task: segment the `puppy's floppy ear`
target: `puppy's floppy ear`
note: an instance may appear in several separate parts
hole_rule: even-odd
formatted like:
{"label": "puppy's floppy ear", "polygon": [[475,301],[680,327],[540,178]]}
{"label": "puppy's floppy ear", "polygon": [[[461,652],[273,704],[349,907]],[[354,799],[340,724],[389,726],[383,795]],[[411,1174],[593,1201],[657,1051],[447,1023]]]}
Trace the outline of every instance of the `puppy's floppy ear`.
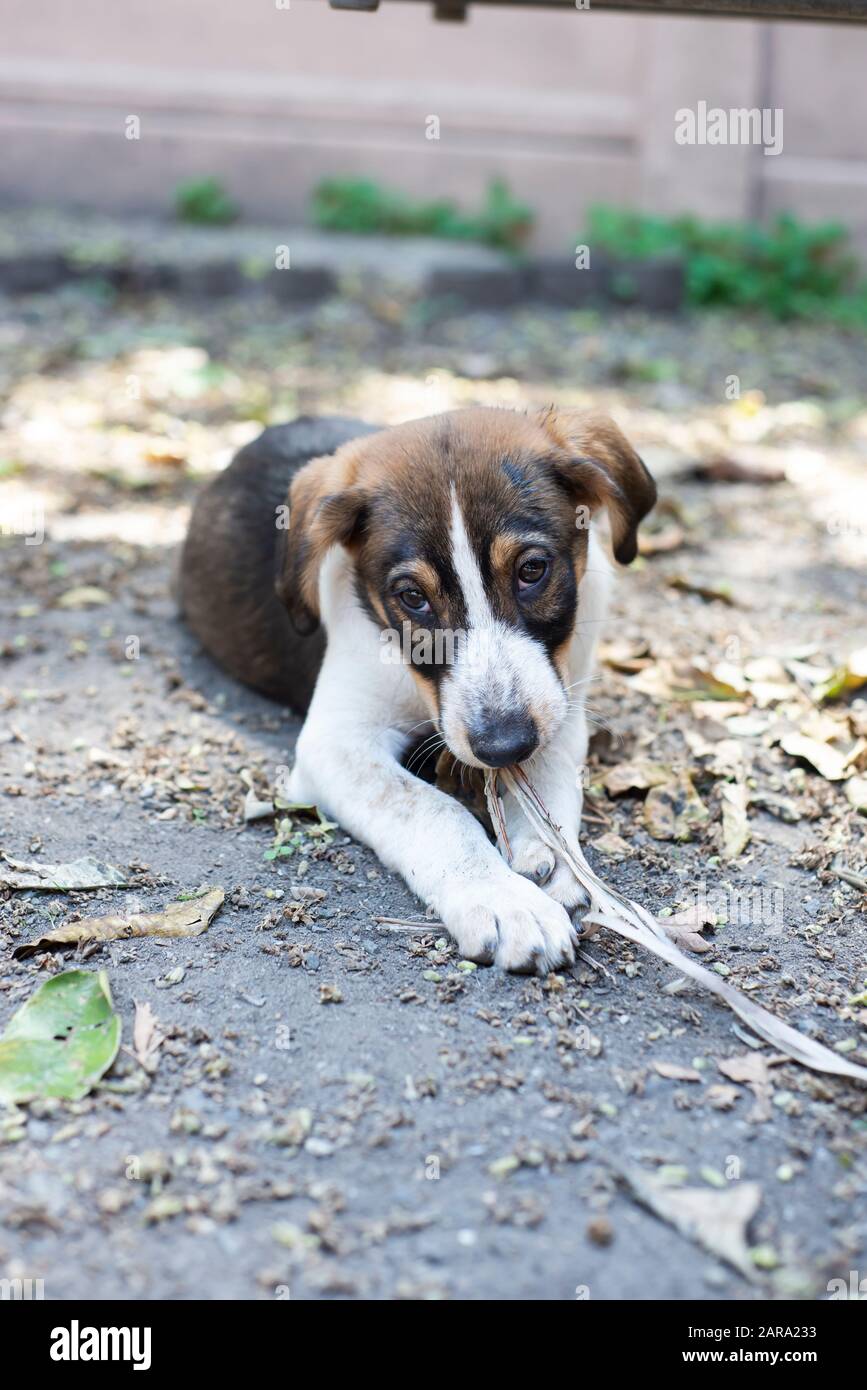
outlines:
{"label": "puppy's floppy ear", "polygon": [[608,507],[614,555],[619,563],[628,565],[637,555],[637,527],[655,504],[657,493],[654,481],[641,459],[612,420],[607,416],[591,412],[552,409],[541,414],[540,422],[550,437],[570,457],[554,465],[558,477],[575,498],[595,509],[600,506]]}
{"label": "puppy's floppy ear", "polygon": [[297,472],[291,484],[289,494],[289,523],[282,563],[276,578],[276,592],[286,607],[295,630],[305,637],[315,631],[319,622],[319,570],[326,553],[336,544],[348,544],[363,525],[366,511],[366,493],[355,484],[358,468],[357,444],[353,441],[330,455],[313,459]]}

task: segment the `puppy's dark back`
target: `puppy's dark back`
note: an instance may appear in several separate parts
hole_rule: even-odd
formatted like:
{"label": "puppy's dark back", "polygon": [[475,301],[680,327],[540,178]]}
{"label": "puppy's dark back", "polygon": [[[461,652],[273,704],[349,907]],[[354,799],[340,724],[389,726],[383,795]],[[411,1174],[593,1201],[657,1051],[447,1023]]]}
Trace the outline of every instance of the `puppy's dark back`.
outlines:
{"label": "puppy's dark back", "polygon": [[311,458],[332,453],[347,441],[375,431],[375,427],[344,417],[302,417],[290,424],[269,428],[236,455],[232,463],[205,488],[196,501],[183,551],[179,579],[179,598],[182,615],[213,658],[233,677],[303,714],[308,707],[326,645],[322,628],[304,638],[293,629],[285,608],[275,594],[275,583],[287,530],[278,526],[278,507],[286,503],[292,475]]}

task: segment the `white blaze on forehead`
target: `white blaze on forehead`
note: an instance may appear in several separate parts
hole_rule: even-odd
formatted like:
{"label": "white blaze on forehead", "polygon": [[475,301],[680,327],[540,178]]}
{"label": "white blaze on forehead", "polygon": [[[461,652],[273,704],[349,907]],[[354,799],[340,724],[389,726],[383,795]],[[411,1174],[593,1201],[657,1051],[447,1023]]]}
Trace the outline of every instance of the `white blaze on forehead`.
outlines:
{"label": "white blaze on forehead", "polygon": [[451,514],[450,537],[453,563],[464,599],[468,630],[493,625],[494,619],[484,585],[477,557],[472,546],[458,501],[455,485],[451,483]]}
{"label": "white blaze on forehead", "polygon": [[457,662],[443,685],[440,708],[442,732],[452,751],[463,760],[478,765],[467,742],[467,728],[481,716],[501,711],[504,715],[524,706],[531,714],[543,739],[561,722],[567,705],[562,686],[541,643],[525,632],[495,617],[483,580],[479,560],[473,548],[454,488],[452,483],[450,532],[451,558],[464,601],[466,617],[466,637],[457,648]]}

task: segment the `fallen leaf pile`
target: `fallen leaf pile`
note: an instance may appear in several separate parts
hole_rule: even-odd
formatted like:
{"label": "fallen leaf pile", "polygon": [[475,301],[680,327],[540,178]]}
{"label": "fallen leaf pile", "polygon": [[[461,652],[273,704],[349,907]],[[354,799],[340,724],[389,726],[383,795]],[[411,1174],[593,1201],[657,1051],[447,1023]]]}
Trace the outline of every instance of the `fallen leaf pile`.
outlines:
{"label": "fallen leaf pile", "polygon": [[[502,828],[502,815],[498,784],[500,778],[542,840],[564,860],[590,899],[591,909],[584,919],[585,926],[604,927],[659,956],[723,1000],[761,1037],[774,1045],[795,1061],[813,1069],[867,1082],[867,1068],[849,1061],[796,1030],[681,952],[666,932],[664,923],[657,920],[644,908],[603,883],[587,862],[580,850],[573,850],[556,825],[524,772],[519,767],[486,774],[486,790],[492,825]],[[505,857],[510,858],[509,847],[500,829],[497,836],[498,844]]]}
{"label": "fallen leaf pile", "polygon": [[658,735],[645,735],[643,750],[600,770],[598,785],[612,799],[643,796],[642,824],[651,838],[678,842],[710,837],[724,861],[743,856],[752,838],[750,809],[753,805],[789,823],[815,818],[821,810],[814,797],[785,795],[767,786],[769,777],[780,781],[801,765],[840,791],[837,814],[867,811],[867,701],[856,693],[867,685],[867,649],[855,650],[837,668],[816,657],[815,649],[792,648],[781,656],[719,661],[654,658],[647,643],[619,641],[601,648],[601,658],[626,689],[650,698],[662,713],[672,715],[687,750],[676,760],[656,754]]}

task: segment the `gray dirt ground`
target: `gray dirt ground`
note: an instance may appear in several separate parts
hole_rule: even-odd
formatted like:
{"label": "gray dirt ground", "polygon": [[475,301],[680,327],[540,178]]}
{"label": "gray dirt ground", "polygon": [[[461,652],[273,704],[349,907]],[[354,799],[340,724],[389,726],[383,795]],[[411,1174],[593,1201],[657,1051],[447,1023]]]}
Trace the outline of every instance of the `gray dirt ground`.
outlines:
{"label": "gray dirt ground", "polygon": [[[622,577],[593,709],[612,731],[595,739],[585,840],[599,872],[656,911],[682,907],[701,890],[763,889],[761,909],[720,912],[702,959],[793,1024],[867,1062],[863,894],[830,871],[835,862],[864,875],[865,823],[842,789],[778,747],[781,735],[804,728],[863,772],[867,708],[859,695],[818,707],[808,672],[837,664],[865,637],[867,354],[862,338],[709,317],[695,323],[520,310],[447,320],[384,293],[330,303],[304,315],[242,302],[196,308],[162,299],[128,303],[83,288],[7,304],[0,331],[0,490],[7,527],[33,489],[48,512],[43,544],[7,534],[0,549],[0,850],[53,863],[90,853],[132,872],[131,889],[74,894],[0,893],[0,1026],[64,958],[45,954],[17,963],[10,950],[70,916],[157,907],[200,885],[223,885],[227,902],[205,935],[186,941],[118,941],[85,953],[84,969],[106,968],[129,1049],[135,1003],[149,1002],[165,1036],[152,1077],[123,1049],[105,1084],[81,1103],[43,1102],[0,1115],[0,1276],[44,1278],[46,1298],[221,1299],[326,1298],[590,1299],[825,1297],[828,1279],[867,1267],[867,1091],[783,1061],[752,1087],[727,1080],[718,1062],[757,1054],[732,1015],[695,986],[664,992],[675,973],[616,938],[598,935],[574,973],[538,981],[464,969],[437,936],[378,929],[375,916],[419,919],[420,906],[368,851],[337,832],[330,845],[303,838],[292,856],[267,862],[271,823],[243,824],[244,768],[263,793],[290,757],[298,721],[221,675],[176,619],[169,589],[176,548],[195,488],[261,426],[303,411],[337,409],[388,422],[471,401],[512,405],[593,400],[613,410],[661,479],[663,548]],[[756,1273],[750,1280],[639,1206],[614,1176],[621,1163],[724,1198],[739,1179],[761,1184],[761,1203],[748,1233]],[[653,838],[644,819],[644,791],[609,796],[603,778],[636,756],[691,770],[709,817],[689,843]],[[693,656],[734,673],[733,699],[694,704],[650,683]],[[751,842],[735,859],[720,857],[720,791],[728,776],[749,787]],[[687,471],[721,457],[788,474],[783,482],[708,482]],[[96,607],[63,607],[59,600],[84,584],[104,591]],[[337,986],[342,1002],[321,1002],[322,986]],[[740,376],[740,399],[725,398],[731,375]],[[684,577],[707,597],[671,585]]]}

